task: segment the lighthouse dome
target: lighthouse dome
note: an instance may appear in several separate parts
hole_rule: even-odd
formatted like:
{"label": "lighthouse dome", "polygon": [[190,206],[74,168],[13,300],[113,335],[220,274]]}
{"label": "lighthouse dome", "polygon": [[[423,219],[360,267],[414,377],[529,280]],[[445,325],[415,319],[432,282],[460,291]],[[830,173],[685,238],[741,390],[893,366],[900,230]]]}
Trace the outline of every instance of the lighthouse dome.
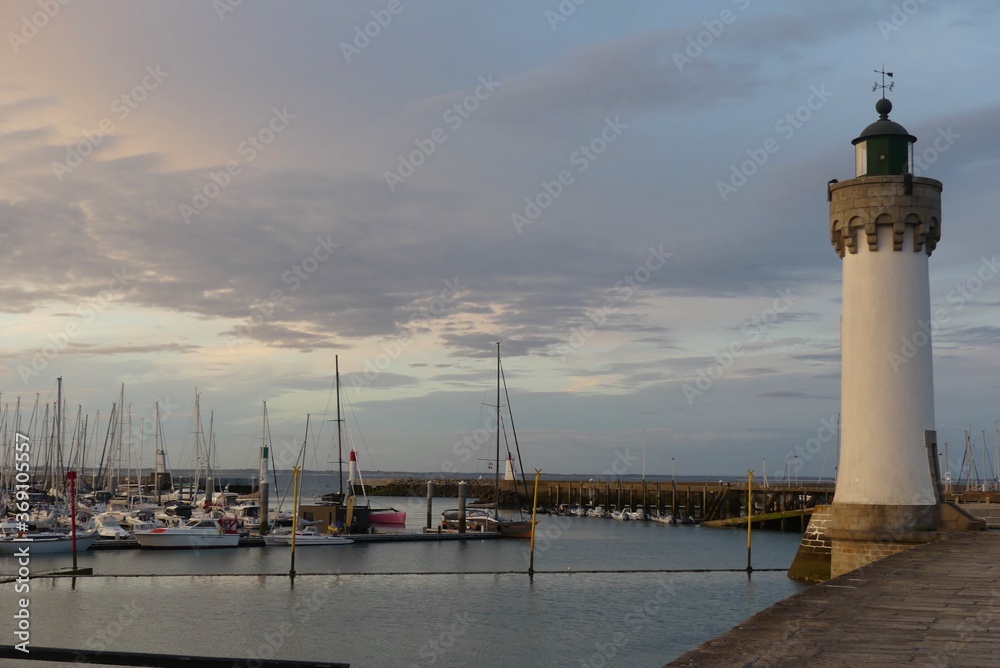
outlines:
{"label": "lighthouse dome", "polygon": [[909,134],[905,128],[895,121],[889,120],[888,115],[892,108],[892,102],[885,98],[881,98],[876,104],[876,110],[879,114],[880,118],[866,127],[861,133],[852,143],[856,145],[859,142],[864,140],[869,137],[895,135],[901,135],[907,138],[911,142],[915,142],[916,138]]}
{"label": "lighthouse dome", "polygon": [[856,176],[887,175],[899,175],[912,172],[913,143],[917,141],[916,137],[910,135],[903,126],[889,119],[888,115],[892,108],[891,101],[882,97],[875,106],[880,118],[867,126],[858,137],[851,142],[856,148]]}

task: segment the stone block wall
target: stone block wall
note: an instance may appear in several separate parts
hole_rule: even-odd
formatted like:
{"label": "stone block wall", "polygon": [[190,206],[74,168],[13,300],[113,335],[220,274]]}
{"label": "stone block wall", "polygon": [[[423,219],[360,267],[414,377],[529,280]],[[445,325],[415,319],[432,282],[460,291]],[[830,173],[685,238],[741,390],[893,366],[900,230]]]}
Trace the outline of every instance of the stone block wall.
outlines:
{"label": "stone block wall", "polygon": [[830,567],[830,577],[835,577],[897,553],[914,547],[920,543],[904,543],[881,541],[869,541],[835,540],[832,547]]}
{"label": "stone block wall", "polygon": [[832,544],[826,533],[827,529],[831,526],[832,518],[829,505],[817,505],[814,510],[788,574],[789,578],[812,582],[819,582],[830,578]]}

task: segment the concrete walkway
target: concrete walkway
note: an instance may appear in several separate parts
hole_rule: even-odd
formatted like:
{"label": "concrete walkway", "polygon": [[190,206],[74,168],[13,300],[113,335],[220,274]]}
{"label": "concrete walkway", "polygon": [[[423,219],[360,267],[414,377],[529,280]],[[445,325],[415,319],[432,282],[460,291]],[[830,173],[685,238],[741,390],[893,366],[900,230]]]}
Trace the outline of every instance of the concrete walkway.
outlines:
{"label": "concrete walkway", "polygon": [[808,589],[770,607],[727,632],[674,660],[669,666],[832,667],[880,666],[967,667],[1000,666],[1000,532],[964,533],[941,542],[919,546]]}

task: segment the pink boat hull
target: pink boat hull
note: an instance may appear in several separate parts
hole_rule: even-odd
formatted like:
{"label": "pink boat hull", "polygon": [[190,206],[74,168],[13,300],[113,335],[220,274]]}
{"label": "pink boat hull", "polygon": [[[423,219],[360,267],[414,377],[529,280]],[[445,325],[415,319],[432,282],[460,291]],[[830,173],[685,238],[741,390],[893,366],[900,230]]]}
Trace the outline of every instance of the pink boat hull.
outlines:
{"label": "pink boat hull", "polygon": [[405,527],[406,523],[406,512],[389,509],[382,510],[372,509],[369,516],[369,524],[383,526]]}

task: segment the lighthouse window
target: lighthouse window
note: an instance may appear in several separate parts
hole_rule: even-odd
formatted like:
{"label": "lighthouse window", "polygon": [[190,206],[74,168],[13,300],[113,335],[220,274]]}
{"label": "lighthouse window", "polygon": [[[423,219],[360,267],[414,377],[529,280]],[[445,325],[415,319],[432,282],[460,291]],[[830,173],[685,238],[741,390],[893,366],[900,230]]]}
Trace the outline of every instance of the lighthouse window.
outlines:
{"label": "lighthouse window", "polygon": [[856,146],[856,176],[864,176],[867,172],[867,146],[866,142],[859,142]]}

